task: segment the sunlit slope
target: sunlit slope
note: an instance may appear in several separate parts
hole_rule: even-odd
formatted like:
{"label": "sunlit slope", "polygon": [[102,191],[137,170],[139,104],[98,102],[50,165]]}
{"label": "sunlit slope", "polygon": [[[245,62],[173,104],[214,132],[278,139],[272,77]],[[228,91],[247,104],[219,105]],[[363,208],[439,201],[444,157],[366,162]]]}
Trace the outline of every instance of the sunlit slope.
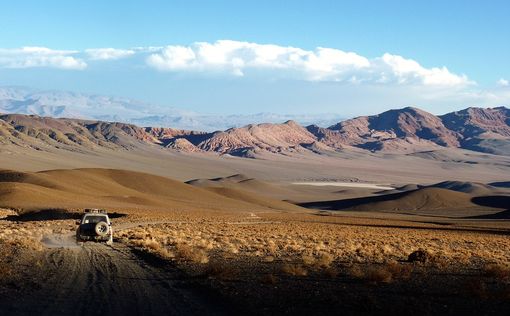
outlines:
{"label": "sunlit slope", "polygon": [[91,207],[108,208],[116,210],[183,210],[254,211],[272,209],[295,210],[300,208],[287,203],[259,197],[254,194],[246,192],[239,192],[235,194],[220,194],[163,177],[131,171],[108,169],[74,169],[72,170],[57,170],[28,173],[5,170],[0,172],[0,206],[5,207],[17,208],[25,210],[51,208],[86,208]]}

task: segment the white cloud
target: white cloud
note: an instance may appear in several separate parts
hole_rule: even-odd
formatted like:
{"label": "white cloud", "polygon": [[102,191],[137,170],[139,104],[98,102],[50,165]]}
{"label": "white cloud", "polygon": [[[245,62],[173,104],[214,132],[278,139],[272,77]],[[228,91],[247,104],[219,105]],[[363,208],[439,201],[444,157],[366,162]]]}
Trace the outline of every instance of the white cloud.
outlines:
{"label": "white cloud", "polygon": [[381,58],[377,59],[373,62],[374,68],[380,68],[378,73],[388,75],[398,83],[402,84],[411,83],[421,83],[425,85],[451,86],[464,85],[471,83],[465,75],[457,75],[450,72],[446,67],[438,68],[425,68],[415,61],[411,59],[406,59],[401,56],[385,53]]}
{"label": "white cloud", "polygon": [[86,49],[85,52],[89,55],[90,59],[95,60],[115,60],[131,56],[131,55],[135,54],[135,51],[130,49],[125,49],[105,48],[96,48],[92,49]]}
{"label": "white cloud", "polygon": [[48,67],[64,69],[81,70],[86,68],[87,64],[82,60],[73,56],[78,53],[77,51],[61,50],[55,50],[44,47],[21,47],[23,48],[10,49],[0,48],[0,68],[23,68],[44,67]]}
{"label": "white cloud", "polygon": [[325,79],[333,74],[340,74],[353,70],[370,66],[369,60],[354,53],[328,48],[319,48],[315,51],[307,51],[299,48],[274,45],[225,40],[221,40],[214,43],[199,42],[189,46],[167,46],[157,53],[151,54],[147,60],[148,64],[161,71],[213,71],[226,72],[236,75],[244,75],[245,71],[252,69],[272,70],[300,72],[307,80],[320,80]]}
{"label": "white cloud", "polygon": [[185,47],[181,46],[168,46],[159,53],[150,55],[147,61],[150,65],[162,70],[184,70],[189,69],[193,67],[198,67],[198,63],[196,61],[196,57],[194,51],[190,48]]}
{"label": "white cloud", "polygon": [[[227,40],[220,40],[215,42],[197,42],[189,46],[172,45],[163,47],[137,47],[126,49],[104,48],[91,48],[83,51],[55,50],[43,47],[26,47],[15,49],[0,49],[0,67],[9,68],[50,67],[65,69],[83,69],[88,66],[83,59],[96,60],[115,60],[135,55],[146,56],[146,63],[157,70],[183,73],[190,72],[205,74],[224,74],[236,76],[253,76],[311,81],[332,81],[353,84],[398,85],[413,85],[451,88],[469,86],[473,84],[466,76],[452,73],[445,67],[426,68],[414,60],[387,53],[380,57],[368,58],[355,53],[332,48],[318,47],[313,50],[307,50],[295,47]],[[508,80],[500,79],[499,86],[508,86]]]}
{"label": "white cloud", "polygon": [[507,80],[503,78],[501,78],[497,81],[497,85],[501,87],[506,87],[510,86],[510,82]]}
{"label": "white cloud", "polygon": [[431,86],[465,86],[473,83],[464,75],[459,75],[452,73],[445,67],[425,68],[415,61],[397,55],[385,54],[380,58],[369,59],[352,52],[347,52],[337,49],[319,47],[312,51],[294,47],[226,40],[221,40],[213,43],[197,42],[190,46],[167,46],[149,55],[147,59],[147,64],[161,71],[183,72],[187,71],[198,72],[225,72],[233,75],[242,76],[251,71],[266,71],[268,76],[282,76],[313,81],[335,81],[355,83],[396,84],[415,84]]}

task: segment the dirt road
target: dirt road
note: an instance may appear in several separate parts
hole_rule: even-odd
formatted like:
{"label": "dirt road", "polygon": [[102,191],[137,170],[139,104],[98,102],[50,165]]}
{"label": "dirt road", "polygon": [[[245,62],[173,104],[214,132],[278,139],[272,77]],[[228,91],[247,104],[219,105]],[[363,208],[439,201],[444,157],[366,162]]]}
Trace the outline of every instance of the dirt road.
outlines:
{"label": "dirt road", "polygon": [[210,302],[212,298],[197,287],[190,286],[190,281],[185,281],[181,272],[169,266],[149,264],[137,256],[127,247],[118,243],[111,247],[103,244],[87,243],[80,247],[54,248],[46,250],[42,262],[33,262],[41,268],[42,272],[25,286],[21,284],[18,296],[5,302],[0,298],[1,315],[199,315],[208,315],[227,314],[225,310],[220,310],[221,302]]}

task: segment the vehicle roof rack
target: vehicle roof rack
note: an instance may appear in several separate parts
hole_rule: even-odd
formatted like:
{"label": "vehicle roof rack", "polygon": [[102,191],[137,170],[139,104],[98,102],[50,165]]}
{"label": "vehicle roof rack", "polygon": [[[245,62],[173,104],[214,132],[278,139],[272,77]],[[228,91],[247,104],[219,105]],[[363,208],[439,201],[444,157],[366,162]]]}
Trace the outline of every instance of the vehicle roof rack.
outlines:
{"label": "vehicle roof rack", "polygon": [[84,212],[87,213],[96,213],[107,214],[107,211],[103,209],[85,209]]}

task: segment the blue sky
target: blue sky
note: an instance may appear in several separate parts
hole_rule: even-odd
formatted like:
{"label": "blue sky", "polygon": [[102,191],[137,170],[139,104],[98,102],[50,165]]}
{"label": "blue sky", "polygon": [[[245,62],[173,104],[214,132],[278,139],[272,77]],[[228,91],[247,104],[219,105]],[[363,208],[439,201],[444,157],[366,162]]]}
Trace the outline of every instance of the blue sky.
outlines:
{"label": "blue sky", "polygon": [[3,3],[0,15],[0,85],[21,85],[41,89],[66,90],[131,97],[158,104],[211,113],[252,113],[256,112],[307,113],[334,112],[351,116],[371,113],[390,108],[415,105],[437,113],[442,113],[467,106],[492,106],[510,103],[509,25],[510,1],[500,1],[218,1],[21,1]]}

